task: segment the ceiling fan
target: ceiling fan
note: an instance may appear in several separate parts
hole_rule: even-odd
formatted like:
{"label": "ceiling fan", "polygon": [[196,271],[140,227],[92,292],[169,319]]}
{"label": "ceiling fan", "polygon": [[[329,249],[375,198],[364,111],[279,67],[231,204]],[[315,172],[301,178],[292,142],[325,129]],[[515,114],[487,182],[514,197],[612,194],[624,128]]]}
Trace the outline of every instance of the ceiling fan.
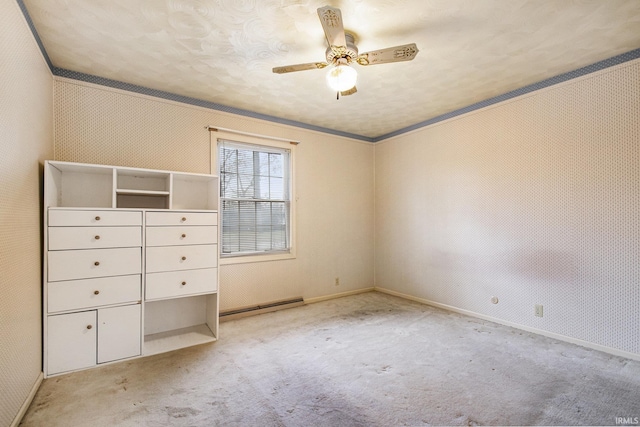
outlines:
{"label": "ceiling fan", "polygon": [[337,92],[337,98],[356,93],[356,86],[357,72],[350,66],[354,62],[364,66],[394,62],[407,61],[414,59],[418,53],[418,49],[415,43],[382,49],[359,54],[353,34],[345,33],[340,9],[328,6],[316,9],[329,46],[325,51],[326,62],[314,62],[272,68],[274,73],[281,74],[298,71],[324,68],[328,66],[332,66],[327,75],[327,82],[330,87]]}

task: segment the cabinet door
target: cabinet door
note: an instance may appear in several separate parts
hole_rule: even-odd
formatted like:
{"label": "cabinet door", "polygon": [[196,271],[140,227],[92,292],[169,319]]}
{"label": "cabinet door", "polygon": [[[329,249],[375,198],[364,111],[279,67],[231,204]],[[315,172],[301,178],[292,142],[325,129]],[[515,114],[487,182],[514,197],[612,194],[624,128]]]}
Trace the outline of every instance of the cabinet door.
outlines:
{"label": "cabinet door", "polygon": [[95,311],[88,311],[76,313],[52,316],[48,317],[48,327],[47,358],[48,364],[47,371],[48,375],[94,366],[96,362],[96,337],[97,329]]}
{"label": "cabinet door", "polygon": [[98,338],[98,349],[97,362],[101,363],[141,355],[141,304],[136,304],[127,306],[108,308],[98,310],[98,325],[99,329]]}

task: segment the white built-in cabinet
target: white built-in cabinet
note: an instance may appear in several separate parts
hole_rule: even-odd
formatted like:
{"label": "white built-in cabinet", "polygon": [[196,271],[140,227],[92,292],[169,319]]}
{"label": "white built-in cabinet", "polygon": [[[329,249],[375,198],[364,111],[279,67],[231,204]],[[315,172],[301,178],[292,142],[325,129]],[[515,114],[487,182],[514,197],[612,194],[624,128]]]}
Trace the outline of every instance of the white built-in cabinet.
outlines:
{"label": "white built-in cabinet", "polygon": [[218,177],[211,175],[53,161],[46,161],[44,169],[44,224],[43,295],[44,373],[46,377],[126,359],[159,353],[217,340],[218,334]]}

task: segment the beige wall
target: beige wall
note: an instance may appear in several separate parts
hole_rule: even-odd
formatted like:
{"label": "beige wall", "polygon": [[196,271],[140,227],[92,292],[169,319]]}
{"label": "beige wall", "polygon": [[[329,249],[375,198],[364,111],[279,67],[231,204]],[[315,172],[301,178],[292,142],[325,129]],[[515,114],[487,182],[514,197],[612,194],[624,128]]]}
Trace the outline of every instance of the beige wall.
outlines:
{"label": "beige wall", "polygon": [[52,76],[16,2],[0,2],[0,183],[0,293],[0,426],[10,425],[15,419],[33,387],[38,383],[41,371],[41,209],[41,170],[43,161],[52,156]]}
{"label": "beige wall", "polygon": [[[210,135],[204,126],[209,125],[301,141],[296,149],[297,229],[297,258],[292,260],[230,265],[221,267],[221,309],[225,310],[303,296],[308,299],[373,287],[373,220],[374,216],[373,146],[367,143],[173,102],[61,78],[55,78],[55,160],[207,173],[210,169]],[[334,286],[336,276],[340,278],[340,286]]]}
{"label": "beige wall", "polygon": [[[634,61],[379,143],[375,146],[376,202],[376,287],[517,325],[582,341],[640,357],[640,213],[640,62]],[[534,304],[544,305],[544,317],[534,317]],[[491,304],[491,296],[498,296],[499,304]]]}
{"label": "beige wall", "polygon": [[[12,423],[39,378],[41,367],[41,163],[46,158],[61,160],[197,172],[210,172],[210,136],[205,124],[302,141],[297,150],[297,259],[225,266],[221,268],[221,308],[229,309],[300,296],[311,299],[375,286],[383,289],[506,322],[597,345],[632,355],[640,355],[640,262],[640,147],[640,61],[628,63],[374,145],[330,135],[186,105],[51,76],[16,2],[0,3],[0,174],[2,181],[0,188],[0,372],[0,426]],[[544,318],[533,316],[533,304],[544,304]],[[499,297],[499,304],[489,303],[492,296]],[[337,276],[342,285],[333,286]]]}

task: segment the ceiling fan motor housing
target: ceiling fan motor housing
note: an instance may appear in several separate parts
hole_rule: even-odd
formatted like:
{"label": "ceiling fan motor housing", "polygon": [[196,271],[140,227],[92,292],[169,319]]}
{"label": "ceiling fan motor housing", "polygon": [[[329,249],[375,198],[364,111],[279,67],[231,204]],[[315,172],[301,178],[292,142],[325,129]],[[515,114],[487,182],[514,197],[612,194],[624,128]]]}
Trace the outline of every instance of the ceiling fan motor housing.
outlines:
{"label": "ceiling fan motor housing", "polygon": [[273,67],[272,72],[280,74],[308,70],[320,69],[331,65],[327,77],[327,84],[340,95],[344,96],[356,93],[356,85],[357,73],[351,65],[352,62],[356,62],[360,65],[364,66],[394,62],[407,61],[413,60],[418,52],[417,47],[414,43],[382,49],[367,52],[360,54],[355,44],[355,34],[345,32],[340,9],[330,6],[326,6],[316,9],[320,20],[328,47],[325,52],[326,62],[317,62],[298,64],[281,67]]}
{"label": "ceiling fan motor housing", "polygon": [[346,46],[331,46],[327,48],[326,53],[326,57],[327,63],[331,64],[336,63],[339,59],[344,58],[347,60],[347,64],[357,59],[358,55],[358,50],[355,44],[355,40],[353,35],[345,32]]}

